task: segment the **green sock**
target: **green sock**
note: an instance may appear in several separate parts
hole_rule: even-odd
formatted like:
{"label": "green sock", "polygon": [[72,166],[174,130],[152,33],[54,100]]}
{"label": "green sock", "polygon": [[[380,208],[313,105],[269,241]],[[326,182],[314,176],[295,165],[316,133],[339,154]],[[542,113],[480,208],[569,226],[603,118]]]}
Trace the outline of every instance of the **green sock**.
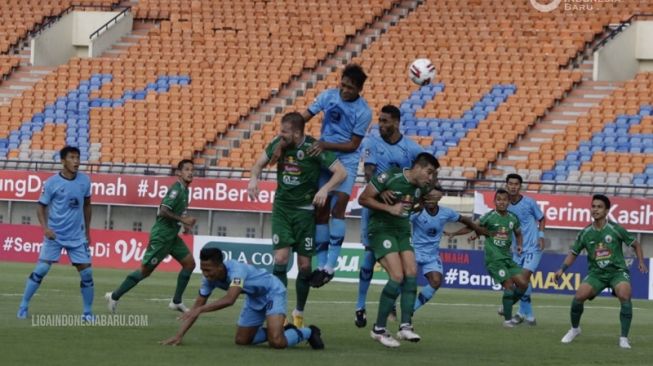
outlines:
{"label": "green sock", "polygon": [[404,281],[402,285],[400,305],[401,307],[401,323],[411,323],[411,319],[413,314],[415,301],[417,294],[417,282],[416,277],[413,276],[409,277],[405,277]]}
{"label": "green sock", "polygon": [[143,276],[140,270],[136,270],[128,275],[120,286],[112,294],[112,299],[117,301],[126,293],[138,284],[143,278]]}
{"label": "green sock", "polygon": [[513,290],[513,299],[512,303],[513,305],[518,302],[525,293],[526,291],[526,289],[523,290],[517,287]]}
{"label": "green sock", "polygon": [[183,269],[179,272],[177,280],[177,284],[173,298],[173,303],[178,304],[182,302],[182,296],[187,286],[192,274],[192,270]]}
{"label": "green sock", "polygon": [[505,289],[504,290],[502,300],[504,316],[505,321],[506,320],[511,320],[512,316],[512,307],[514,303],[514,297],[515,295],[513,290]]}
{"label": "green sock", "polygon": [[286,267],[287,269],[287,264],[274,264],[273,269],[273,275],[277,277],[283,283],[284,287],[287,287],[288,280],[287,279],[287,272]]}
{"label": "green sock", "polygon": [[389,279],[382,291],[380,298],[379,306],[379,310],[377,316],[376,326],[379,327],[385,328],[387,323],[387,318],[391,311],[400,292],[400,283],[396,282],[391,279]]}
{"label": "green sock", "polygon": [[579,302],[577,302],[575,298],[572,301],[570,314],[572,327],[574,328],[578,328],[579,327],[580,319],[584,309],[584,307],[583,303]]}
{"label": "green sock", "polygon": [[310,280],[311,272],[309,271],[302,271],[300,270],[297,277],[296,284],[297,301],[296,308],[299,311],[303,311],[307,300],[310,289],[309,278]]}
{"label": "green sock", "polygon": [[620,316],[621,330],[621,337],[627,337],[629,332],[633,314],[632,309],[632,304],[630,300],[622,303],[621,304]]}

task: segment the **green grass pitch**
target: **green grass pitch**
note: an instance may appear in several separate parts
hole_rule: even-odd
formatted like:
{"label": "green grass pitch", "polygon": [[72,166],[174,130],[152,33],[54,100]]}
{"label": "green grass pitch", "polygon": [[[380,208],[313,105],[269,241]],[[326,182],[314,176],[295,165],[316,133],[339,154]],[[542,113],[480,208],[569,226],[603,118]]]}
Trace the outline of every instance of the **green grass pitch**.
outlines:
{"label": "green grass pitch", "polygon": [[[234,307],[201,316],[179,347],[160,346],[157,341],[173,336],[177,329],[176,314],[166,308],[176,282],[176,273],[156,272],[121,300],[117,311],[122,314],[147,315],[148,327],[33,327],[31,319],[17,320],[15,316],[26,278],[34,265],[1,262],[0,309],[0,342],[1,346],[0,365],[237,365],[300,365],[304,366],[387,365],[653,365],[653,301],[634,300],[634,316],[630,337],[633,350],[621,350],[618,346],[619,326],[618,303],[615,298],[601,298],[587,303],[581,324],[583,332],[572,344],[564,345],[559,341],[569,327],[569,312],[570,296],[534,294],[534,304],[538,325],[534,327],[522,325],[514,329],[504,329],[496,312],[500,299],[499,292],[441,289],[432,301],[418,312],[414,318],[415,329],[422,337],[422,341],[414,344],[404,341],[399,349],[387,349],[370,339],[369,331],[374,318],[381,286],[371,286],[368,307],[368,329],[354,327],[353,316],[357,288],[355,284],[333,283],[311,291],[306,312],[306,322],[322,327],[326,350],[313,352],[306,343],[287,350],[273,350],[264,345],[245,347],[235,345],[233,341],[241,300]],[[74,268],[55,264],[32,301],[29,314],[77,314],[81,312],[79,278]],[[107,314],[103,294],[117,286],[129,272],[122,270],[94,269],[95,293],[95,314]],[[185,296],[185,303],[190,306],[198,292],[199,276],[194,274]],[[294,305],[294,283],[290,282],[289,307]],[[210,299],[216,300],[223,293],[217,289]],[[389,328],[395,333],[398,324],[389,322]]]}

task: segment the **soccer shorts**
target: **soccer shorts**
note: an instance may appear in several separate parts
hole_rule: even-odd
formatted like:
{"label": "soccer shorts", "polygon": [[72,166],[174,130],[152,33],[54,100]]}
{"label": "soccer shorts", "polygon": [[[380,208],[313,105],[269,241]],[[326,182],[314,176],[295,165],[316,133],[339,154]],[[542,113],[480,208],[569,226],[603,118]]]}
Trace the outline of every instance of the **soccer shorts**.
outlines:
{"label": "soccer shorts", "polygon": [[63,244],[55,239],[53,240],[45,238],[42,248],[39,255],[39,261],[58,262],[61,255],[62,248],[66,249],[69,259],[72,264],[91,264],[91,259],[89,245],[86,239],[82,239],[77,242],[70,242]]}
{"label": "soccer shorts", "polygon": [[280,204],[274,204],[273,207],[271,228],[272,226],[272,234],[273,250],[290,247],[299,255],[310,257],[314,255],[315,216],[314,211],[287,207]]}
{"label": "soccer shorts", "polygon": [[373,231],[369,233],[369,244],[377,261],[379,260],[389,253],[397,252],[395,253],[406,251],[414,251],[411,242],[411,232],[393,231],[387,231],[375,232]]}
{"label": "soccer shorts", "polygon": [[422,269],[421,273],[426,276],[427,273],[434,272],[443,273],[443,267],[441,259],[438,255],[437,257],[430,261],[426,262],[417,262],[418,266]]}
{"label": "soccer shorts", "polygon": [[582,282],[590,285],[593,289],[595,294],[599,294],[602,290],[608,287],[614,290],[617,285],[622,282],[626,282],[630,283],[630,275],[628,271],[616,271],[614,272],[591,272],[584,278]]}
{"label": "soccer shorts", "polygon": [[269,316],[282,314],[286,315],[287,301],[287,294],[284,288],[284,291],[278,291],[273,294],[268,294],[268,300],[266,304],[263,308],[257,309],[249,306],[249,301],[246,301],[241,311],[238,321],[238,327],[258,327],[264,324],[266,317]]}
{"label": "soccer shorts", "polygon": [[168,241],[163,241],[158,238],[154,239],[151,238],[142,260],[143,265],[155,268],[160,263],[169,255],[178,261],[180,261],[185,257],[190,254],[190,252],[184,241],[178,236],[176,235]]}
{"label": "soccer shorts", "polygon": [[[358,164],[353,165],[347,165],[343,164],[347,172],[347,177],[333,190],[336,191],[341,192],[351,196],[354,184],[357,174]],[[321,169],[318,186],[321,187],[325,185],[328,182],[332,175],[331,171],[327,169]]]}
{"label": "soccer shorts", "polygon": [[513,261],[517,264],[524,269],[528,270],[533,273],[537,270],[542,257],[542,251],[536,251],[534,252],[522,253],[520,256],[516,253],[513,254]]}
{"label": "soccer shorts", "polygon": [[517,265],[512,259],[503,259],[499,260],[490,262],[486,262],[486,268],[488,272],[495,281],[496,283],[501,284],[512,277],[521,274],[522,268]]}

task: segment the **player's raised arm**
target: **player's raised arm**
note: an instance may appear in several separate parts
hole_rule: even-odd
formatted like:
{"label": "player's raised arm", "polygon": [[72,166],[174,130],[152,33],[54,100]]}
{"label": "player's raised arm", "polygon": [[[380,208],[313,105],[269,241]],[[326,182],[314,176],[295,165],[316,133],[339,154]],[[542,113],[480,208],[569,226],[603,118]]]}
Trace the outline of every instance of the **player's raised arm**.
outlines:
{"label": "player's raised arm", "polygon": [[250,179],[248,183],[248,194],[251,199],[256,199],[259,193],[258,180],[261,174],[263,167],[267,165],[270,160],[268,156],[266,151],[263,151],[255,163],[250,172]]}
{"label": "player's raised arm", "polygon": [[470,218],[465,216],[460,215],[459,219],[458,221],[463,224],[468,228],[472,229],[479,236],[489,236],[490,234],[489,230],[479,225]]}

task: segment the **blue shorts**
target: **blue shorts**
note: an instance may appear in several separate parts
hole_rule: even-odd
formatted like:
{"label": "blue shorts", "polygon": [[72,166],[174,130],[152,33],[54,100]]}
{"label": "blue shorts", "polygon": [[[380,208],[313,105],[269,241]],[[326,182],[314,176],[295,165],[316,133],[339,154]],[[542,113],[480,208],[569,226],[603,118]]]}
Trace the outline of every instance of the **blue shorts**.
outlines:
{"label": "blue shorts", "polygon": [[[347,172],[347,176],[344,181],[339,184],[334,190],[335,191],[341,192],[351,196],[355,180],[357,175],[358,165],[347,166],[343,164]],[[332,176],[332,172],[328,170],[322,169],[320,173],[319,182],[319,187],[324,186]]]}
{"label": "blue shorts", "polygon": [[360,239],[363,246],[367,248],[369,246],[368,227],[370,215],[370,210],[366,207],[362,207],[361,212],[361,219],[360,223],[361,237]]}
{"label": "blue shorts", "polygon": [[41,261],[58,262],[61,256],[62,247],[66,249],[69,259],[72,264],[90,264],[91,260],[90,251],[86,239],[83,239],[77,243],[67,243],[65,246],[56,240],[45,239],[45,240],[40,252],[39,259]]}
{"label": "blue shorts", "polygon": [[421,269],[421,274],[425,275],[431,272],[437,272],[442,274],[443,272],[443,267],[442,262],[439,256],[437,256],[437,257],[430,261],[426,262],[418,262],[418,267],[422,268]]}
{"label": "blue shorts", "polygon": [[264,324],[267,316],[286,314],[287,302],[287,297],[285,289],[284,290],[274,294],[268,295],[269,300],[265,307],[257,310],[249,306],[247,300],[242,308],[238,322],[238,327],[258,327]]}
{"label": "blue shorts", "polygon": [[522,253],[520,256],[516,253],[513,254],[513,261],[517,264],[524,269],[528,270],[533,273],[535,272],[538,267],[541,260],[542,255],[542,251],[537,251],[533,252]]}

